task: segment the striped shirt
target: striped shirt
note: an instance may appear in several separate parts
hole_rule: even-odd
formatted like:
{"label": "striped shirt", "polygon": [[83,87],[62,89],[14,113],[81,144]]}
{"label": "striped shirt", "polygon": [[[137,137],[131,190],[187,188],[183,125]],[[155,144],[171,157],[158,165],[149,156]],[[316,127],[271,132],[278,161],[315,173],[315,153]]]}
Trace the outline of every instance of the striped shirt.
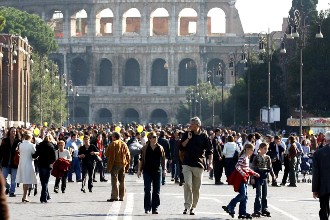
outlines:
{"label": "striped shirt", "polygon": [[249,166],[249,158],[245,153],[240,157],[239,157],[238,161],[235,167],[238,172],[239,172],[243,177],[247,175],[249,174],[246,174],[250,172],[255,173]]}

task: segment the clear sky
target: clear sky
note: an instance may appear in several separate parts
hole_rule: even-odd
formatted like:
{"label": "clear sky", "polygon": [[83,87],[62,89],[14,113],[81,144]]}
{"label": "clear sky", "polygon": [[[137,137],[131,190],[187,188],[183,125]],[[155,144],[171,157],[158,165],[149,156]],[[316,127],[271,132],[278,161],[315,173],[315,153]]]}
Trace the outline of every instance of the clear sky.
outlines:
{"label": "clear sky", "polygon": [[[270,31],[281,30],[283,18],[288,16],[288,13],[291,7],[292,0],[236,0],[236,7],[238,10],[243,27],[245,33],[258,33],[262,31],[268,31],[268,26],[270,29]],[[318,0],[319,3],[317,9],[319,10],[324,9],[329,9],[330,7],[328,4],[330,0]]]}

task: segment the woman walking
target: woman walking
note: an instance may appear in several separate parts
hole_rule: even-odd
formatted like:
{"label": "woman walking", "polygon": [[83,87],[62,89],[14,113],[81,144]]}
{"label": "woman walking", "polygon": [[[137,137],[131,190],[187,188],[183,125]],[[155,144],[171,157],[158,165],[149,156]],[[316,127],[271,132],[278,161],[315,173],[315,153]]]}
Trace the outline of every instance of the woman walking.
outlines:
{"label": "woman walking", "polygon": [[37,180],[35,172],[34,162],[32,156],[35,152],[36,151],[35,146],[35,144],[31,143],[32,137],[33,136],[31,131],[25,131],[23,135],[23,142],[18,146],[20,154],[20,158],[17,172],[16,181],[18,183],[22,183],[23,185],[23,193],[22,202],[30,202],[27,198],[28,189],[30,184],[37,184]]}
{"label": "woman walking", "polygon": [[43,141],[38,145],[36,149],[36,153],[33,156],[34,159],[35,157],[38,161],[39,175],[41,183],[42,188],[40,198],[40,202],[43,203],[47,203],[47,201],[51,199],[49,193],[48,188],[48,184],[52,167],[52,166],[56,159],[54,147],[52,143],[51,144],[52,137],[51,139],[50,134],[47,134]]}
{"label": "woman walking", "polygon": [[82,159],[82,186],[81,190],[84,194],[86,192],[85,189],[86,179],[88,173],[88,186],[89,192],[92,192],[93,184],[93,174],[95,167],[95,162],[99,153],[97,147],[94,145],[90,144],[90,137],[88,136],[84,136],[84,145],[79,148],[78,157],[78,158]]}
{"label": "woman walking", "polygon": [[234,157],[236,151],[237,156],[240,151],[239,147],[238,147],[237,143],[234,142],[234,137],[230,135],[229,134],[227,143],[225,143],[223,150],[223,154],[225,158],[225,174],[227,178],[229,177],[231,173],[235,170],[235,166],[237,162],[237,158],[236,161]]}
{"label": "woman walking", "polygon": [[[147,137],[148,137],[148,142],[141,150],[138,173],[137,174],[139,178],[143,171],[144,187],[144,193],[145,191],[144,200],[144,205],[145,213],[149,214],[152,209],[152,214],[158,214],[158,208],[160,204],[160,185],[162,177],[166,175],[165,162],[165,153],[163,147],[157,143],[157,136],[155,132],[150,132]],[[151,195],[151,183],[153,187],[152,192],[152,198]]]}

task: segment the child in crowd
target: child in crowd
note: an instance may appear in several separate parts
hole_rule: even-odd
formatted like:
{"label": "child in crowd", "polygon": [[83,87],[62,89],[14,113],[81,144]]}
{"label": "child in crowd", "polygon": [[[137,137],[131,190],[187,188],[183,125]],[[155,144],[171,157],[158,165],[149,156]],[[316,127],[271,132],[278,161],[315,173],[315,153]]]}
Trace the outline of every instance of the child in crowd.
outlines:
{"label": "child in crowd", "polygon": [[249,168],[249,157],[253,154],[254,148],[252,144],[249,143],[244,146],[244,150],[240,153],[239,158],[234,171],[229,177],[227,181],[229,185],[234,185],[234,190],[240,193],[234,198],[233,198],[227,206],[221,206],[231,217],[234,217],[236,204],[240,202],[239,209],[239,214],[238,219],[251,219],[252,217],[246,210],[247,198],[248,178],[251,174],[259,179],[259,174],[255,172]]}
{"label": "child in crowd", "polygon": [[256,196],[254,204],[254,212],[251,217],[260,217],[261,215],[265,216],[270,217],[270,213],[267,208],[268,208],[267,203],[267,179],[268,173],[270,173],[274,182],[274,179],[276,182],[276,177],[273,171],[270,156],[266,155],[266,154],[268,150],[268,144],[264,142],[262,142],[259,146],[258,154],[254,159],[252,163],[252,169],[260,175],[260,178],[256,179],[252,177],[251,182],[251,183],[256,189]]}

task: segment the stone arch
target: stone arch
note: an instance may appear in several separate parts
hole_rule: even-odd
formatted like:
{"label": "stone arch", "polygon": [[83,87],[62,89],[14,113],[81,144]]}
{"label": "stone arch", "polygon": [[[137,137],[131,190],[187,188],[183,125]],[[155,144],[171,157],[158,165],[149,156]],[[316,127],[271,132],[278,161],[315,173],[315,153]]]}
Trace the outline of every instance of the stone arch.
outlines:
{"label": "stone arch", "polygon": [[178,81],[178,85],[181,86],[187,86],[196,85],[197,83],[197,66],[195,61],[189,58],[185,58],[180,62],[179,66]]}
{"label": "stone arch", "polygon": [[139,123],[140,121],[140,117],[138,111],[133,108],[129,108],[125,110],[123,121],[125,123],[130,123],[135,122]]}
{"label": "stone arch", "polygon": [[141,15],[140,11],[136,8],[132,8],[123,13],[122,22],[122,34],[128,36],[135,36],[140,35],[141,23]]}
{"label": "stone arch", "polygon": [[185,36],[196,35],[197,31],[197,24],[198,18],[196,10],[195,10],[192,8],[185,8],[181,10],[178,16],[178,36]]}
{"label": "stone arch", "polygon": [[112,123],[112,115],[111,111],[105,108],[102,108],[98,110],[96,119],[96,123],[101,123],[103,124],[108,123]]}
{"label": "stone arch", "polygon": [[64,36],[64,15],[62,11],[62,10],[56,8],[49,11],[49,12],[46,19],[49,27],[53,29],[54,31],[55,38],[63,38]]}
{"label": "stone arch", "polygon": [[112,74],[113,76],[112,62],[107,59],[102,59],[100,63],[100,66],[99,71],[100,69],[99,76],[99,81],[98,85],[101,86],[112,86]]}
{"label": "stone arch", "polygon": [[105,8],[97,13],[96,16],[96,36],[111,36],[113,35],[114,17],[113,11],[109,8]]}
{"label": "stone arch", "polygon": [[[216,86],[220,86],[222,82],[221,83],[221,79],[219,69],[219,63],[223,64],[222,65],[222,68],[225,68],[224,63],[221,59],[217,58],[213,58],[215,59],[211,59],[207,64],[208,80],[211,84],[212,84]],[[224,69],[223,71],[225,71]]]}
{"label": "stone arch", "polygon": [[74,86],[86,86],[87,84],[88,72],[88,67],[86,63],[82,58],[78,57],[78,58],[73,59],[71,63],[71,78]]}
{"label": "stone arch", "polygon": [[207,14],[207,35],[209,36],[222,34],[226,33],[226,16],[225,11],[220,8],[217,7],[210,9]]}
{"label": "stone arch", "polygon": [[88,30],[88,15],[85,9],[82,9],[77,12],[75,12],[71,17],[71,21],[70,19],[71,25],[70,24],[71,29],[71,36],[78,37],[82,37],[87,36]]}
{"label": "stone arch", "polygon": [[156,8],[150,15],[150,36],[164,36],[168,35],[169,21],[169,15],[168,11],[164,8]]}
{"label": "stone arch", "polygon": [[150,121],[153,123],[159,123],[159,122],[163,124],[169,123],[168,122],[168,116],[166,112],[164,110],[160,109],[157,109],[153,110],[150,117]]}
{"label": "stone arch", "polygon": [[167,62],[163,59],[158,58],[153,62],[151,71],[151,86],[168,86],[168,66]]}
{"label": "stone arch", "polygon": [[83,110],[85,109],[79,106],[76,106],[74,109],[74,116],[72,113],[72,109],[71,112],[71,117],[72,123],[87,123],[88,121],[88,116],[85,110]]}
{"label": "stone arch", "polygon": [[140,66],[137,60],[133,58],[129,58],[131,59],[128,59],[125,65],[124,83],[124,86],[140,86]]}

